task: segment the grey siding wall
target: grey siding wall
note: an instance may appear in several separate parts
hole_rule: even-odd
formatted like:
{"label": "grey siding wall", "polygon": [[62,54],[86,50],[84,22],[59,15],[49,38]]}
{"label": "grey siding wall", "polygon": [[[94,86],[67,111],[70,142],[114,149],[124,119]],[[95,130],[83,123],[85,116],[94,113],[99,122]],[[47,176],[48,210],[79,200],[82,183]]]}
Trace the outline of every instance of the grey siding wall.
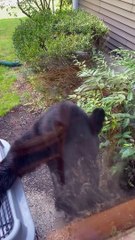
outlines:
{"label": "grey siding wall", "polygon": [[118,47],[123,47],[129,49],[135,50],[135,0],[79,0],[79,7],[87,11],[88,12],[98,16],[100,18],[107,24],[110,29],[110,33],[109,36],[110,36],[107,42],[108,47],[111,49]]}

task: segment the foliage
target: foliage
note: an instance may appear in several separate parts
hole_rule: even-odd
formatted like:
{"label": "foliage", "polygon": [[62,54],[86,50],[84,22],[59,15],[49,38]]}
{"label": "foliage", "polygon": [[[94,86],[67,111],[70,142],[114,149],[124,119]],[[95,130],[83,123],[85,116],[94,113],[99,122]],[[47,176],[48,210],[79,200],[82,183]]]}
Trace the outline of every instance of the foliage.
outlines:
{"label": "foliage", "polygon": [[[71,96],[72,98],[77,100],[79,106],[85,109],[88,113],[92,111],[95,107],[103,107],[106,113],[106,122],[105,126],[103,130],[106,142],[102,143],[102,146],[114,145],[114,150],[121,159],[135,159],[135,137],[134,133],[135,125],[135,64],[135,52],[133,51],[123,50],[122,49],[113,51],[113,60],[112,64],[108,65],[103,54],[100,52],[96,53],[93,57],[96,65],[93,69],[87,69],[86,66],[82,66],[82,70],[79,74],[80,77],[85,79],[84,83],[77,89],[75,91],[74,95]],[[123,67],[120,72],[117,70],[119,66]]]}
{"label": "foliage", "polygon": [[70,10],[64,10],[62,11],[57,11],[54,15],[49,11],[43,11],[39,13],[33,15],[33,17],[24,21],[17,27],[13,37],[14,45],[18,56],[21,59],[35,64],[37,62],[42,58],[46,61],[52,58],[57,58],[68,57],[76,51],[79,50],[84,50],[91,51],[93,44],[95,44],[106,34],[108,30],[104,23],[94,16],[88,14],[80,10],[76,11]]}
{"label": "foliage", "polygon": [[62,10],[61,9],[65,6],[66,6],[70,4],[70,1],[68,0],[38,0],[17,0],[17,4],[19,8],[23,13],[24,14],[28,17],[31,18],[33,14],[47,10],[52,10],[53,13],[56,9]]}

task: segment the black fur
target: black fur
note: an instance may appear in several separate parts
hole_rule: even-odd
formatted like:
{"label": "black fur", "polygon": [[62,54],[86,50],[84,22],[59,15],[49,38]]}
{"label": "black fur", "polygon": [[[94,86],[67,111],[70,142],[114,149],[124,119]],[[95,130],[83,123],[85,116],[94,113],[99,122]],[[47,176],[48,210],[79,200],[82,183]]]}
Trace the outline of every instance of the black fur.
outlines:
{"label": "black fur", "polygon": [[50,170],[55,188],[56,203],[56,207],[63,210],[70,215],[76,216],[89,209],[97,203],[102,201],[102,195],[99,189],[98,190],[99,178],[98,165],[96,159],[98,151],[98,135],[102,128],[105,117],[104,109],[95,109],[91,115],[89,116],[75,104],[69,101],[65,101],[50,107],[48,111],[44,113],[42,117],[36,122],[32,129],[14,143],[6,158],[0,165],[0,193],[2,194],[9,188],[15,180],[17,176],[21,176],[29,172],[36,167],[44,162],[46,162]]}

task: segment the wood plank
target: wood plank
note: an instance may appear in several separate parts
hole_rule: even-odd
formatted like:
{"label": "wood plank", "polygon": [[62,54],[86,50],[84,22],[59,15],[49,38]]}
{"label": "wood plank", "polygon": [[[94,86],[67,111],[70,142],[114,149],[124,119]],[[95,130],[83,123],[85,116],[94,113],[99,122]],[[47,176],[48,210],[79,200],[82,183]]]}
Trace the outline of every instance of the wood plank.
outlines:
{"label": "wood plank", "polygon": [[99,12],[98,16],[101,16],[103,20],[103,16],[110,18],[123,24],[126,26],[130,26],[131,28],[135,29],[135,21],[133,21],[125,17],[110,11],[103,8],[101,8],[93,4],[90,4],[86,1],[81,1],[80,4],[81,2],[81,7],[84,6],[86,11],[86,8],[88,8],[93,11],[98,13]]}
{"label": "wood plank", "polygon": [[97,3],[97,5],[93,4],[91,4],[87,1],[83,1],[83,4],[82,5],[88,8],[94,10],[92,11],[100,12],[100,7]]}
{"label": "wood plank", "polygon": [[90,4],[96,5],[100,6],[101,0],[93,0],[95,1],[91,0],[84,0]]}
{"label": "wood plank", "polygon": [[134,14],[135,12],[135,4],[134,6],[133,4],[131,12],[132,11]]}
{"label": "wood plank", "polygon": [[104,2],[101,2],[101,9],[104,9],[109,11],[118,15],[120,15],[124,17],[126,18],[124,19],[128,19],[131,20],[135,22],[135,14],[130,12],[117,7],[118,6],[114,6]]}
{"label": "wood plank", "polygon": [[135,43],[135,36],[133,36],[130,34],[129,34],[126,32],[111,25],[107,23],[106,23],[111,31],[112,32],[127,40],[133,43]]}
{"label": "wood plank", "polygon": [[110,49],[108,50],[112,50],[116,49],[116,46],[115,46],[108,42],[106,42],[106,47]]}
{"label": "wood plank", "polygon": [[113,44],[117,47],[121,47],[124,46],[122,45],[127,46],[127,40],[125,39],[122,40],[122,42],[117,41],[117,39],[116,38],[112,38],[110,35],[109,42]]}
{"label": "wood plank", "polygon": [[126,47],[128,43],[128,42],[132,44],[134,44],[134,42],[130,42],[132,41],[125,39],[127,38],[123,38],[114,32],[110,32],[109,36],[111,37],[109,38],[112,38],[121,43],[125,45]]}
{"label": "wood plank", "polygon": [[101,18],[101,14],[98,12],[85,6],[84,4],[82,5],[83,4],[79,4],[79,7],[87,12],[96,16],[100,18]]}
{"label": "wood plank", "polygon": [[[115,47],[123,47],[135,50],[135,21],[132,20],[134,15],[134,20],[135,18],[135,14],[132,13],[133,15],[128,18],[130,13],[130,16],[132,12],[129,12],[130,7],[129,6],[131,6],[133,11],[135,10],[135,0],[132,0],[132,6],[129,0],[128,5],[125,3],[123,9],[120,8],[120,5],[124,3],[125,1],[121,0],[113,0],[110,5],[110,0],[100,0],[102,1],[97,0],[93,1],[94,0],[85,0],[80,2],[80,7],[84,9],[84,10],[93,14],[101,18],[110,29],[110,33],[109,44]],[[125,7],[127,7],[128,11],[124,10]],[[125,13],[126,11],[127,15],[121,15]],[[118,6],[116,8],[115,4],[116,5]],[[100,8],[100,4],[101,2],[101,6]],[[113,11],[117,9],[117,11]]]}
{"label": "wood plank", "polygon": [[124,39],[122,43],[121,43],[110,37],[108,41],[115,46],[117,47],[115,48],[121,48],[119,47],[123,48],[125,46],[133,50],[135,50],[135,44],[133,44],[125,40]]}
{"label": "wood plank", "polygon": [[131,27],[126,25],[122,23],[107,16],[103,15],[101,15],[101,18],[104,22],[109,24],[115,27],[117,26],[117,28],[122,30],[128,33],[128,34],[132,34],[130,35],[135,36],[135,29],[131,28]]}
{"label": "wood plank", "polygon": [[135,4],[135,1],[133,0],[119,0],[122,2],[130,3],[131,4]]}
{"label": "wood plank", "polygon": [[108,16],[106,17],[111,17],[113,19],[126,25],[126,26],[130,26],[131,28],[135,29],[135,21],[129,20],[131,19],[125,18],[125,17],[109,11],[105,9],[101,8],[100,10],[100,14],[103,15]]}
{"label": "wood plank", "polygon": [[[135,5],[135,0],[118,0],[121,2],[129,3],[130,4]],[[83,0],[79,0],[80,3],[84,1]],[[111,0],[108,0],[108,4],[110,1]],[[91,0],[86,0],[89,2]],[[102,0],[98,0],[100,1]],[[93,2],[94,4],[94,1]]]}
{"label": "wood plank", "polygon": [[90,216],[76,220],[72,221],[64,227],[54,231],[47,236],[47,240],[86,240],[101,239],[99,240],[107,239],[112,236],[112,233],[116,235],[118,232],[122,232],[133,227],[134,227],[135,221],[135,200],[130,200],[130,201],[118,205],[114,207]]}
{"label": "wood plank", "polygon": [[[109,50],[113,50],[117,48],[118,48],[118,47],[114,45],[107,41],[105,45]],[[130,50],[133,50],[131,49],[126,46],[122,45],[122,48]]]}
{"label": "wood plank", "polygon": [[111,6],[112,5],[125,10],[128,11],[132,12],[132,10],[133,4],[125,2],[124,2],[117,0],[110,1],[108,0],[102,0],[100,1],[108,4]]}

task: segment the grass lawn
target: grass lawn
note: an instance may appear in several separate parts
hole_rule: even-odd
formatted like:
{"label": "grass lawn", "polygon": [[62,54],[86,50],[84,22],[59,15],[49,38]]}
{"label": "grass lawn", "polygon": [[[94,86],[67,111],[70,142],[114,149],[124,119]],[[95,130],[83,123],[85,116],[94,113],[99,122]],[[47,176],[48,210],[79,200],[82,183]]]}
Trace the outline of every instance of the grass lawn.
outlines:
{"label": "grass lawn", "polygon": [[[14,70],[6,67],[0,66],[0,116],[2,116],[15,106],[19,104],[19,96],[13,90],[13,83],[15,82],[16,78],[16,74]],[[13,61],[17,60],[17,58],[15,54],[15,52],[12,41],[12,36],[16,26],[19,24],[19,19],[13,19],[9,18],[11,19],[1,19],[0,22],[0,50],[1,48],[0,55],[0,60],[9,60]]]}
{"label": "grass lawn", "polygon": [[16,18],[17,19],[0,19],[0,47],[1,51],[0,52],[0,60],[15,60],[16,58],[15,52],[12,41],[12,36],[16,26],[19,24],[20,20]]}

